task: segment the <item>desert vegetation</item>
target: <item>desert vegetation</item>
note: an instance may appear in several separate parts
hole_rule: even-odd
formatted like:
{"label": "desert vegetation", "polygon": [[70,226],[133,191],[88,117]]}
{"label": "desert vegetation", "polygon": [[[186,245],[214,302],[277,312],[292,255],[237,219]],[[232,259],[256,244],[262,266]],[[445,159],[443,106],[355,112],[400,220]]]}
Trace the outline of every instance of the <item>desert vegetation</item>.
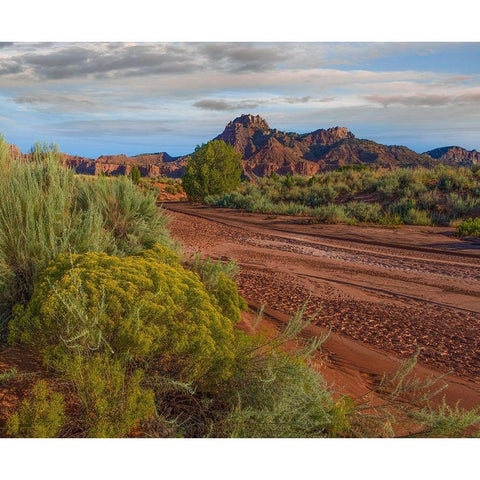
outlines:
{"label": "desert vegetation", "polygon": [[184,176],[182,178],[182,185],[189,198],[194,201],[200,201],[209,195],[230,193],[240,182],[242,172],[241,155],[236,152],[233,146],[221,140],[213,140],[201,146],[197,147],[194,153],[189,158]]}
{"label": "desert vegetation", "polygon": [[469,218],[462,222],[458,225],[457,230],[459,236],[480,237],[480,217],[473,218]]}
{"label": "desert vegetation", "polygon": [[400,168],[392,170],[378,169],[360,165],[341,168],[309,177],[287,175],[283,176],[273,175],[244,183],[231,193],[207,196],[204,202],[216,206],[244,209],[251,212],[311,216],[316,222],[331,223],[361,223],[427,225],[453,225],[468,217],[477,215],[480,210],[480,168],[450,167],[440,165],[433,168]]}
{"label": "desert vegetation", "polygon": [[[411,421],[409,434],[417,436],[460,436],[480,422],[479,412],[429,404],[435,379],[422,383],[410,376],[415,361],[405,364],[395,377],[384,379],[377,388],[385,400],[384,405],[369,405],[366,398],[358,399],[334,393],[310,363],[322,345],[322,338],[303,340],[299,335],[310,323],[302,307],[281,332],[263,330],[261,311],[251,336],[237,327],[247,306],[239,294],[234,280],[237,270],[235,264],[194,257],[183,260],[181,250],[169,236],[166,217],[156,203],[156,195],[141,191],[129,177],[85,179],[62,165],[55,148],[36,147],[33,159],[13,159],[4,142],[0,142],[0,305],[2,324],[2,347],[16,348],[42,359],[42,376],[32,372],[33,384],[1,427],[3,435],[22,437],[116,437],[133,436],[176,437],[343,437],[396,435],[395,419]],[[0,373],[1,385],[23,381],[19,373],[13,370]]]}
{"label": "desert vegetation", "polygon": [[177,196],[181,197],[185,195],[181,178],[172,178],[164,176],[158,177],[141,177],[137,184],[142,191],[151,192],[156,195],[159,200],[162,200],[162,196],[167,195],[177,197]]}

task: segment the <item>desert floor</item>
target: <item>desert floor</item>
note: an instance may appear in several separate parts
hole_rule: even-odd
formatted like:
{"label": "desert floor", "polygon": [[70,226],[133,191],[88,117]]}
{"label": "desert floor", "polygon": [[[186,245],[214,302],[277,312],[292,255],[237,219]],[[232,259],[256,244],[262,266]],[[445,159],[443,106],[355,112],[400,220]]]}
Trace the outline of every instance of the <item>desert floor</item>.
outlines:
{"label": "desert floor", "polygon": [[183,202],[164,203],[171,217],[171,231],[184,247],[187,256],[196,252],[220,259],[234,259],[241,269],[238,278],[239,288],[251,307],[244,319],[244,328],[249,328],[260,305],[265,304],[265,322],[273,326],[282,324],[306,301],[308,315],[316,315],[312,325],[306,331],[306,335],[318,335],[331,328],[331,334],[323,346],[323,352],[317,363],[320,371],[336,392],[360,396],[376,386],[385,372],[395,372],[401,360],[410,356],[420,349],[420,361],[415,372],[421,377],[449,373],[445,378],[449,385],[445,396],[451,405],[460,399],[463,406],[469,408],[480,404],[480,245],[455,238],[452,228],[402,226],[397,228],[362,226],[309,224],[306,218],[277,216],[190,205]]}

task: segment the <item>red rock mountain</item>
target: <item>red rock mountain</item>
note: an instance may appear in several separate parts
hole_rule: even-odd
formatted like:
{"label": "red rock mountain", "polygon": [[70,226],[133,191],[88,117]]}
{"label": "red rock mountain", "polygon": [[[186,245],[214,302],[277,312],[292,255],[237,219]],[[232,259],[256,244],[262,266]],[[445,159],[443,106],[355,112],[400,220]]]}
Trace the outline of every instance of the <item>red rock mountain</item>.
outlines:
{"label": "red rock mountain", "polygon": [[[422,165],[427,166],[443,163],[450,165],[469,166],[480,162],[480,153],[474,150],[469,151],[459,147],[444,147],[419,154],[404,146],[389,146],[358,138],[345,127],[336,127],[316,130],[310,133],[302,134],[281,131],[271,128],[262,117],[248,114],[239,117],[228,123],[223,132],[214,139],[230,143],[242,155],[244,174],[248,177],[268,175],[272,173],[312,175],[320,171],[330,170],[350,164],[367,164],[390,168]],[[96,175],[102,172],[108,175],[128,174],[134,164],[138,167],[142,176],[155,177],[162,175],[173,177],[179,177],[183,175],[188,156],[172,157],[164,152],[133,156],[119,155],[102,155],[96,159],[92,159],[64,154],[65,161],[79,173]],[[22,155],[18,148],[13,145],[9,147],[18,155]]]}
{"label": "red rock mountain", "polygon": [[428,155],[446,165],[471,167],[475,164],[480,164],[480,152],[473,150],[470,151],[458,146],[451,146],[439,148],[425,152]]}
{"label": "red rock mountain", "polygon": [[241,153],[244,160],[244,171],[247,176],[271,174],[273,172],[280,174],[288,173],[310,175],[321,171],[334,169],[349,164],[373,164],[386,167],[424,165],[436,163],[430,156],[418,154],[406,147],[381,145],[372,141],[358,139],[346,127],[335,127],[327,129],[321,129],[305,134],[299,134],[271,129],[266,121],[259,116],[243,115],[228,124],[223,133],[214,138],[232,144],[237,152]]}

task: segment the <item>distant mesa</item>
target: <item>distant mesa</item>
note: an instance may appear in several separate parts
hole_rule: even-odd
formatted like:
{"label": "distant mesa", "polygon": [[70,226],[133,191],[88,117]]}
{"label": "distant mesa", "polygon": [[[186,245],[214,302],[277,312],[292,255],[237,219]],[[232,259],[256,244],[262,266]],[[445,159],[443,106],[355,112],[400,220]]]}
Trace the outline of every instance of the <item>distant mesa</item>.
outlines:
{"label": "distant mesa", "polygon": [[[309,133],[302,134],[281,131],[270,127],[266,120],[258,115],[244,114],[229,122],[221,134],[214,138],[230,144],[242,155],[244,175],[250,177],[269,175],[273,173],[310,175],[348,165],[363,164],[389,168],[397,167],[432,166],[440,163],[457,166],[471,166],[480,162],[480,153],[475,150],[470,151],[460,147],[454,146],[439,148],[420,154],[404,146],[388,146],[364,139],[359,139],[345,127],[338,126],[326,129],[319,129]],[[92,159],[64,154],[65,161],[78,173],[96,175],[103,173],[107,175],[119,175],[128,174],[134,165],[138,167],[142,176],[155,177],[162,175],[170,177],[182,177],[189,156],[173,157],[164,151],[134,156],[118,155],[102,155],[96,159]],[[21,156],[21,153],[16,146],[10,145],[10,149]]]}

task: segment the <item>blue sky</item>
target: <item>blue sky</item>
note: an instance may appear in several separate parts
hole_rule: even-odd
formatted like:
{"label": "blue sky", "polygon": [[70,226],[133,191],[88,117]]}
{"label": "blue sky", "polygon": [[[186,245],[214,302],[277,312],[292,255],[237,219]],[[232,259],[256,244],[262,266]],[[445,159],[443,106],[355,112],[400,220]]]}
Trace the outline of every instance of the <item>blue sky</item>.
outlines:
{"label": "blue sky", "polygon": [[226,123],[242,113],[261,114],[274,129],[302,132],[339,125],[348,127],[357,136],[388,144],[402,144],[420,152],[445,145],[459,145],[469,149],[480,149],[480,44],[443,43],[143,43],[16,43],[0,45],[0,131],[8,141],[27,151],[35,140],[54,142],[65,152],[92,157],[104,154],[168,151],[172,156],[190,153],[196,145],[210,139],[222,131]]}

